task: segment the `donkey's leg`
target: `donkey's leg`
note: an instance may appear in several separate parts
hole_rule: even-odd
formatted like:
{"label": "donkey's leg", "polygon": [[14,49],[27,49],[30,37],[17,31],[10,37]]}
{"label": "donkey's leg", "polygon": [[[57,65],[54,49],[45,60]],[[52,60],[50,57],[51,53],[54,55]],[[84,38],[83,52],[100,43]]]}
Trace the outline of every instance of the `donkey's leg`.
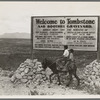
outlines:
{"label": "donkey's leg", "polygon": [[77,80],[78,82],[77,86],[81,85],[80,84],[80,79],[77,75],[76,72],[76,68],[73,72],[73,74]]}
{"label": "donkey's leg", "polygon": [[60,85],[61,85],[59,73],[57,75],[59,83],[57,84]]}
{"label": "donkey's leg", "polygon": [[49,77],[50,83],[52,83],[51,77],[55,74],[53,72]]}
{"label": "donkey's leg", "polygon": [[65,86],[69,86],[71,84],[72,78],[72,72],[70,70],[69,75],[69,81],[67,85]]}

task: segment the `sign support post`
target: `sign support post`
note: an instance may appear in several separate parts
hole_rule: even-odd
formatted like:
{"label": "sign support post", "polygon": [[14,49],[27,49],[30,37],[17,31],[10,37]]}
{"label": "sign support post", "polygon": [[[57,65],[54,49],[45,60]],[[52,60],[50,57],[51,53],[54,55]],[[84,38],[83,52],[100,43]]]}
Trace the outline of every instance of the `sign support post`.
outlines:
{"label": "sign support post", "polygon": [[98,41],[97,50],[97,61],[100,62],[100,24],[99,26],[100,22],[100,15],[98,18],[98,39],[97,43]]}
{"label": "sign support post", "polygon": [[31,16],[31,58],[33,61],[33,18]]}

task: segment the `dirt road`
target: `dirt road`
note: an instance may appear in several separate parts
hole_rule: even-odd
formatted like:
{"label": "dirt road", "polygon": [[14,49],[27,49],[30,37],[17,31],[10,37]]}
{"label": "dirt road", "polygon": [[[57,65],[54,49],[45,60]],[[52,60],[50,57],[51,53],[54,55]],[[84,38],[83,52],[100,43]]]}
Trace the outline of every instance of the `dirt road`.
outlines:
{"label": "dirt road", "polygon": [[26,85],[22,84],[16,85],[16,86],[11,82],[9,77],[1,76],[0,77],[0,95],[89,95],[87,92],[80,90],[68,88],[63,87],[65,86],[59,86],[54,84],[50,84],[48,82],[48,84],[46,83],[38,86],[34,89],[31,84],[28,88]]}

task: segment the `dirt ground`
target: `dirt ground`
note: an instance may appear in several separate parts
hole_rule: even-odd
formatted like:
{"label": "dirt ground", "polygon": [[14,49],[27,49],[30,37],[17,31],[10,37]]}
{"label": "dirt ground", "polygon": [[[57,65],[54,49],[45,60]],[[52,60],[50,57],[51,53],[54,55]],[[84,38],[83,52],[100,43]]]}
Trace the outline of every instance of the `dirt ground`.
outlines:
{"label": "dirt ground", "polygon": [[25,84],[14,84],[11,82],[9,77],[7,76],[0,76],[0,95],[26,95],[30,96],[35,95],[88,95],[90,94],[86,92],[86,91],[74,89],[60,85],[59,87],[57,84],[52,84],[46,83],[39,85],[35,88],[34,89],[32,85],[31,84],[28,88]]}

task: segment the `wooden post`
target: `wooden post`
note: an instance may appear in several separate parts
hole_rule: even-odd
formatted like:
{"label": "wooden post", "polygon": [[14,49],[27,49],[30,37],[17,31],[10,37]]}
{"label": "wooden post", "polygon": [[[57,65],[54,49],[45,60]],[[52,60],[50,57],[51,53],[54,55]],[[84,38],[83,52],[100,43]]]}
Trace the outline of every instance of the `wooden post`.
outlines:
{"label": "wooden post", "polygon": [[100,15],[98,18],[98,34],[97,39],[98,37],[97,46],[97,61],[100,62]]}
{"label": "wooden post", "polygon": [[33,61],[33,17],[31,17],[31,58]]}

